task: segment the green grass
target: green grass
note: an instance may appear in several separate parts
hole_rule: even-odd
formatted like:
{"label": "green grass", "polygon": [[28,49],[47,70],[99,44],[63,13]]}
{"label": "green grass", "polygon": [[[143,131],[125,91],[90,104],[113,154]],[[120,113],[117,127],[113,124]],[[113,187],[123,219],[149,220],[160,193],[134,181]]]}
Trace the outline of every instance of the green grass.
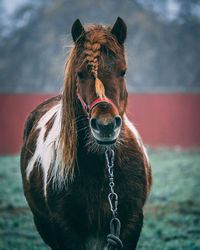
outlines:
{"label": "green grass", "polygon": [[[161,149],[163,150],[150,150],[149,154],[152,165],[153,177],[153,188],[149,199],[145,207],[145,216],[143,229],[137,250],[166,250],[180,249],[195,250],[200,249],[200,153],[196,151],[175,151]],[[19,161],[19,156],[0,156],[0,250],[48,250],[49,248],[43,243],[36,230],[32,220],[32,216],[29,210],[23,194],[20,172]]]}
{"label": "green grass", "polygon": [[200,156],[199,152],[163,151],[150,151],[150,159],[152,164],[153,180],[153,188],[149,199],[145,207],[145,216],[144,225],[138,248],[139,249],[148,249],[159,250],[169,249],[171,250],[176,249],[195,250],[200,249]]}

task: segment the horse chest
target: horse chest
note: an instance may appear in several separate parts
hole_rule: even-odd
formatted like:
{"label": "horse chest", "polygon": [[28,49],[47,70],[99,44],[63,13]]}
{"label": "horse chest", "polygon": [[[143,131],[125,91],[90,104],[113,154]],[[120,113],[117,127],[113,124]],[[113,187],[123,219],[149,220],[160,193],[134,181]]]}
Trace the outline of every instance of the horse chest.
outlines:
{"label": "horse chest", "polygon": [[101,182],[97,179],[87,180],[82,181],[78,178],[74,182],[68,189],[66,192],[59,195],[50,195],[48,199],[48,203],[49,207],[54,215],[61,220],[71,227],[79,227],[83,230],[91,231],[96,232],[104,227],[104,223],[107,227],[108,223],[108,219],[110,215],[109,205],[107,200],[108,188],[105,183]]}

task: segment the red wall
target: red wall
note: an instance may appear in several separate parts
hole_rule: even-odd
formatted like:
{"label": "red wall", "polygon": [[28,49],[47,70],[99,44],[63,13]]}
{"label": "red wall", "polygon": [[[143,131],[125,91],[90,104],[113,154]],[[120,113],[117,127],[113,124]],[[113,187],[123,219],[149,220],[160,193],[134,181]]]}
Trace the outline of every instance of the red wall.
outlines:
{"label": "red wall", "polygon": [[[200,94],[130,94],[129,96],[128,113],[127,111],[128,116],[134,123],[141,135],[145,144],[149,144],[151,146],[180,146],[186,148],[196,146],[200,147]],[[44,100],[54,95],[22,94],[18,95],[14,94],[0,94],[0,154],[13,154],[19,152],[22,142],[24,120],[33,108]]]}
{"label": "red wall", "polygon": [[186,148],[196,146],[200,146],[200,94],[149,94],[145,95],[131,95],[129,101],[128,111],[128,115],[135,124],[139,131],[143,139],[145,144],[148,144],[152,146],[180,146]]}

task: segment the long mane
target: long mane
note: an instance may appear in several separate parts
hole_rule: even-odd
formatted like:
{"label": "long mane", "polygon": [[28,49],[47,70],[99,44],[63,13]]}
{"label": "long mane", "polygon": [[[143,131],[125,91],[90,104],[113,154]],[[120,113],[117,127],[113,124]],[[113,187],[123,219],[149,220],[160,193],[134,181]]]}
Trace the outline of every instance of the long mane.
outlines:
{"label": "long mane", "polygon": [[[95,59],[97,54],[100,59],[101,48],[109,55],[110,52],[117,56],[122,53],[124,57],[125,51],[124,46],[120,46],[117,41],[115,37],[110,33],[111,27],[104,27],[100,25],[91,25],[86,27],[86,33],[84,37],[80,37],[79,42],[74,45],[70,52],[68,60],[66,64],[65,71],[64,88],[62,98],[62,114],[61,129],[58,147],[58,150],[62,152],[62,162],[61,175],[68,179],[69,181],[73,180],[77,153],[77,137],[76,114],[77,105],[76,86],[76,69],[78,58],[81,54],[85,55],[83,62],[94,65],[95,74],[97,74],[99,61]],[[100,91],[105,91],[102,88],[101,82],[97,77],[96,85],[96,89],[97,95],[101,95]]]}
{"label": "long mane", "polygon": [[61,128],[59,141],[58,146],[58,150],[61,152],[62,158],[61,176],[63,176],[71,181],[72,179],[73,181],[75,163],[76,159],[77,149],[77,132],[75,112],[76,108],[76,82],[75,65],[76,51],[75,47],[71,49],[71,50],[65,69],[64,88],[62,98],[62,111]]}

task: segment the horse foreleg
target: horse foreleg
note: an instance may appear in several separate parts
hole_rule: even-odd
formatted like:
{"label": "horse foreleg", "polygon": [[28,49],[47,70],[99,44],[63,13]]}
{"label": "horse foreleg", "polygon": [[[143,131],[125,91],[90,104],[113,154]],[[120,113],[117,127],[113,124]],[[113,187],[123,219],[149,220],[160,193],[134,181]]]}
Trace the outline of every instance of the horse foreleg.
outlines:
{"label": "horse foreleg", "polygon": [[60,250],[60,249],[57,242],[56,237],[55,231],[53,227],[52,223],[43,217],[42,216],[34,215],[34,221],[38,231],[40,235],[46,244],[50,246],[53,250]]}
{"label": "horse foreleg", "polygon": [[127,224],[129,225],[125,225],[125,230],[123,230],[122,234],[121,239],[123,243],[123,250],[135,250],[138,242],[142,227],[143,223],[143,213],[141,213],[137,215],[133,215],[132,219],[130,219],[130,223]]}

